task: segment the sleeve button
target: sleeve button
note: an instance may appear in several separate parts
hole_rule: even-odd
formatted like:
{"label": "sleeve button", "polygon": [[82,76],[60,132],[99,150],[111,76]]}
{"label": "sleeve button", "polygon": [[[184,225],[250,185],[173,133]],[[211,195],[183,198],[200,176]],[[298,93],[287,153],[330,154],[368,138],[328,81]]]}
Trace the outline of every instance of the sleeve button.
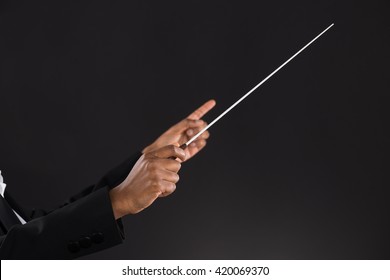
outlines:
{"label": "sleeve button", "polygon": [[96,232],[98,233],[93,233],[92,236],[92,241],[97,244],[102,243],[104,240],[104,234],[100,232]]}
{"label": "sleeve button", "polygon": [[78,242],[69,242],[68,245],[68,250],[73,253],[75,253],[79,251],[80,250],[80,246]]}
{"label": "sleeve button", "polygon": [[86,237],[81,238],[79,241],[80,246],[83,248],[87,248],[91,247],[92,243],[92,241],[90,237],[86,236]]}

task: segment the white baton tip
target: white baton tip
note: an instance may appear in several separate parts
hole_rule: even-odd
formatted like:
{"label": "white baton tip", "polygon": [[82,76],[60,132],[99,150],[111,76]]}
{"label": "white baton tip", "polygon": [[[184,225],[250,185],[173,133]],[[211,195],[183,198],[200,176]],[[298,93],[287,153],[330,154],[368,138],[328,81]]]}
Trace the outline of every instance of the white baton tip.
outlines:
{"label": "white baton tip", "polygon": [[327,31],[335,24],[333,23],[329,26],[313,39],[298,51],[281,65],[277,68],[270,74],[254,87],[247,93],[238,100],[221,114],[203,129],[200,131],[195,135],[188,141],[186,143],[187,147],[190,144],[199,137],[199,136],[213,125],[231,110],[247,97],[254,91],[264,83],[276,73],[288,63],[304,50],[321,36]]}

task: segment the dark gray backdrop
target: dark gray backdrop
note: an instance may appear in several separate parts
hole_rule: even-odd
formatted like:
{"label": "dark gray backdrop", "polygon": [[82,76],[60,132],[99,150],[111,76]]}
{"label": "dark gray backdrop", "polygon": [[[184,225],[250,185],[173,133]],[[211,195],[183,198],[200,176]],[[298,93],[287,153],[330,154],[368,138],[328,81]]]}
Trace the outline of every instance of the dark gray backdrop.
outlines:
{"label": "dark gray backdrop", "polygon": [[381,259],[390,257],[389,186],[387,163],[388,117],[390,25],[385,1],[317,1],[1,1],[0,9],[0,165],[11,193],[27,207],[54,207],[73,193],[94,182],[107,170],[130,154],[140,150],[171,125],[180,120],[204,101],[214,97],[218,103],[217,108],[205,118],[210,121],[332,22],[335,27],[210,130],[212,137],[206,149],[182,168],[180,182],[174,195],[157,201],[152,207],[137,215],[125,218],[126,240],[124,244],[86,258],[141,259]]}

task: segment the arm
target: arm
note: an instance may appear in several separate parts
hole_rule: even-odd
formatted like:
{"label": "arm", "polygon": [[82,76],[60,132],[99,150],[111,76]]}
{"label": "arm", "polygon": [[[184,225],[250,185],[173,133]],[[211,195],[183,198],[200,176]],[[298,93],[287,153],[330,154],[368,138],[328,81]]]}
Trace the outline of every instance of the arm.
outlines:
{"label": "arm", "polygon": [[114,218],[109,192],[114,187],[125,179],[141,154],[140,153],[132,156],[110,171],[96,184],[89,187],[68,199],[60,208],[54,210],[48,211],[34,209],[29,216],[32,220],[24,225],[17,225],[12,227],[6,235],[0,236],[0,259],[64,259],[75,258],[102,250],[116,245],[122,243],[124,236],[122,221]]}
{"label": "arm", "polygon": [[122,234],[114,218],[107,188],[102,188],[80,199],[46,215],[35,219],[23,225],[16,225],[11,228],[6,235],[1,236],[0,240],[1,244],[0,253],[0,259],[68,259],[78,257],[105,249],[121,243],[123,238]]}
{"label": "arm", "polygon": [[[139,152],[127,158],[123,162],[106,173],[97,183],[86,188],[80,192],[72,196],[65,201],[59,207],[63,207],[80,199],[102,188],[106,188],[111,189],[123,182],[135,164],[142,154]],[[30,211],[28,216],[31,220],[48,214],[54,211],[54,209],[48,211],[41,209],[34,209]]]}
{"label": "arm", "polygon": [[185,160],[185,151],[172,145],[142,155],[122,183],[112,189],[109,181],[117,177],[112,175],[103,177],[106,187],[102,187],[97,184],[96,190],[56,210],[34,219],[23,225],[16,225],[10,228],[6,235],[1,236],[0,259],[66,259],[75,258],[102,250],[120,244],[123,239],[122,225],[117,223],[121,217],[130,214],[134,214],[149,206],[157,197],[168,195],[174,191],[175,183],[179,180],[177,173],[181,165],[178,161],[168,158],[175,157]]}
{"label": "arm", "polygon": [[121,243],[123,239],[123,231],[120,218],[126,215],[135,214],[150,206],[157,198],[167,196],[173,192],[179,179],[178,172],[182,163],[192,157],[204,147],[209,134],[205,132],[189,147],[185,151],[171,144],[186,141],[205,126],[205,122],[198,120],[215,105],[215,101],[208,101],[184,120],[173,126],[148,147],[143,150],[143,154],[126,161],[103,177],[97,184],[88,188],[79,194],[73,197],[59,209],[49,212],[36,212],[32,216],[33,220],[23,225],[17,225],[12,227],[7,234],[0,237],[0,259],[58,259],[75,258],[102,250]]}

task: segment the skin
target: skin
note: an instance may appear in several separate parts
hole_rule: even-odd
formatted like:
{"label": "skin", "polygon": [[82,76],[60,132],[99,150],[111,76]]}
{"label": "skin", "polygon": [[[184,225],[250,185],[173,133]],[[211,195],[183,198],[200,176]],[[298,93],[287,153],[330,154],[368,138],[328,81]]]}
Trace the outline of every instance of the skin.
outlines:
{"label": "skin", "polygon": [[186,118],[170,128],[143,150],[143,154],[138,160],[124,181],[119,185],[111,190],[109,194],[111,199],[114,215],[116,219],[131,214],[136,214],[148,207],[158,198],[167,196],[173,193],[176,188],[176,184],[179,180],[178,173],[181,167],[181,163],[189,160],[205,147],[210,134],[206,131],[200,135],[197,139],[184,150],[178,147],[182,144],[185,143],[194,135],[208,125],[201,118],[216,105],[215,100],[209,100],[197,109]]}

